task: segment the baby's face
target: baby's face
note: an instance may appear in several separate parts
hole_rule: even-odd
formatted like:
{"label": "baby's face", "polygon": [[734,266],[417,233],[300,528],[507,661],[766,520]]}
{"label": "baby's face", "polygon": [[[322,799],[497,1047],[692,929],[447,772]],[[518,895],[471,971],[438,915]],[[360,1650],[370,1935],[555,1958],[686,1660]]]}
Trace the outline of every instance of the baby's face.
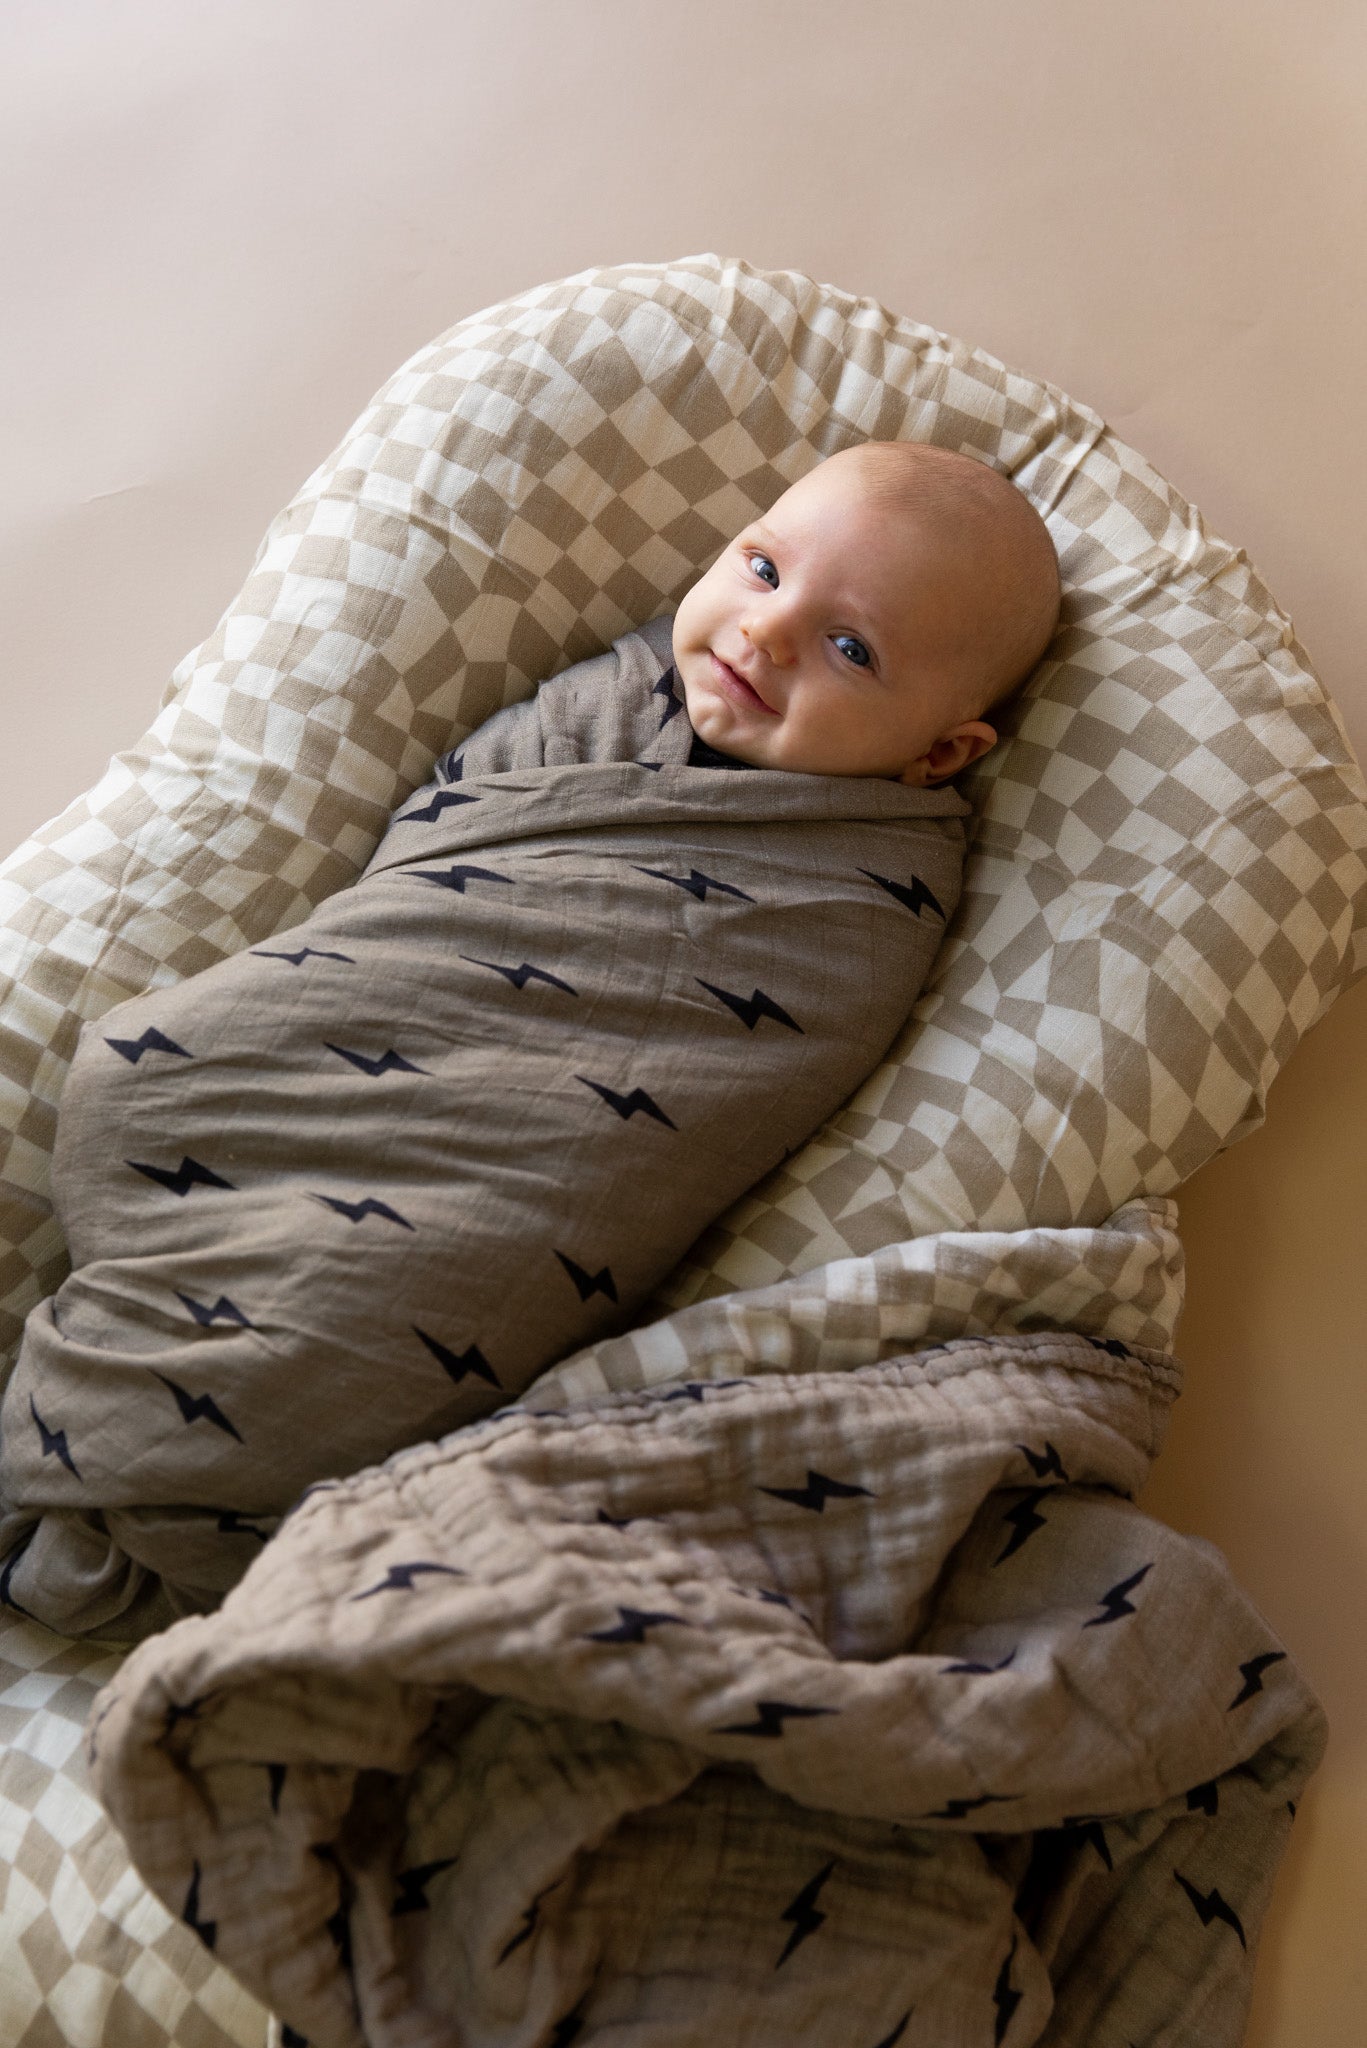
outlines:
{"label": "baby's face", "polygon": [[894,778],[918,787],[945,780],[995,743],[994,728],[964,713],[968,696],[958,620],[966,595],[962,566],[937,546],[932,526],[867,495],[857,466],[834,457],[805,476],[735,540],[685,597],[676,616],[672,649],[693,728],[708,745],[754,765],[804,772]]}

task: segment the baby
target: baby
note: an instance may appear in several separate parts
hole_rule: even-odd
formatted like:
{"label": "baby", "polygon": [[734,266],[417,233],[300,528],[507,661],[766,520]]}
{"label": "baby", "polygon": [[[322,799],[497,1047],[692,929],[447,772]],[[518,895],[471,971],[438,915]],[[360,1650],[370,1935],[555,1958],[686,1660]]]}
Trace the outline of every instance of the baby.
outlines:
{"label": "baby", "polygon": [[74,1270],[32,1315],[0,1409],[0,1598],[62,1631],[136,1637],[221,1599],[303,1489],[449,1431],[505,1404],[553,1361],[629,1322],[704,1227],[835,1112],[883,1056],[918,996],[959,893],[967,805],[947,783],[995,742],[986,714],[1037,662],[1057,623],[1058,571],[1044,524],[1010,483],[967,458],[910,444],[876,444],[829,457],[735,540],[678,608],[490,720],[396,814],[363,876],[282,937],[113,1009],[84,1033],[59,1114],[53,1193]]}

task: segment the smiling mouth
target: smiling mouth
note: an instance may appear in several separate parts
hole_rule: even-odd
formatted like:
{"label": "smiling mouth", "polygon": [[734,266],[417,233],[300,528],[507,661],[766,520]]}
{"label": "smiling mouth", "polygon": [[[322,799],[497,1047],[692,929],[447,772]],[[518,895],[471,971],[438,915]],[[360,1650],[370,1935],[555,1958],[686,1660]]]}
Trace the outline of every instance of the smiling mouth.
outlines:
{"label": "smiling mouth", "polygon": [[746,708],[756,709],[770,716],[778,716],[777,712],[743,677],[721,658],[711,652],[710,657],[715,678],[728,696]]}

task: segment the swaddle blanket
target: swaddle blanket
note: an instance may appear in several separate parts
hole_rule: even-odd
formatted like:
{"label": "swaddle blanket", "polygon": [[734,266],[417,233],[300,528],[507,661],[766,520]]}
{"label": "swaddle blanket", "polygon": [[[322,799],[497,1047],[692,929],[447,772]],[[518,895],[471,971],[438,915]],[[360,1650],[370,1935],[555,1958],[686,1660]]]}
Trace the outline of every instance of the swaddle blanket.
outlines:
{"label": "swaddle blanket", "polygon": [[445,1432],[505,1401],[556,1358],[623,1324],[706,1225],[839,1105],[882,1056],[918,994],[958,896],[966,806],[957,795],[881,781],[687,766],[691,734],[662,619],[490,721],[397,814],[362,878],[285,936],[112,1010],[86,1033],[63,1100],[54,1187],[75,1270],[33,1314],[0,1412],[3,1595],[55,1629],[141,1634],[222,1596],[305,1486]]}
{"label": "swaddle blanket", "polygon": [[1322,1749],[1321,1717],[1286,1656],[1210,1547],[1169,1532],[1133,1507],[1177,1384],[1170,1360],[1113,1340],[1044,1333],[965,1339],[882,1363],[873,1327],[855,1369],[735,1376],[724,1355],[694,1357],[699,1378],[577,1400],[560,1369],[512,1409],[307,1498],[214,1617],[192,1617],[136,1651],[96,1705],[88,1733],[95,1782],[153,1888],[313,2048],[798,2048],[1117,2048],[1158,2041],[1230,2048],[1241,2038],[1259,1922],[1298,1790]]}

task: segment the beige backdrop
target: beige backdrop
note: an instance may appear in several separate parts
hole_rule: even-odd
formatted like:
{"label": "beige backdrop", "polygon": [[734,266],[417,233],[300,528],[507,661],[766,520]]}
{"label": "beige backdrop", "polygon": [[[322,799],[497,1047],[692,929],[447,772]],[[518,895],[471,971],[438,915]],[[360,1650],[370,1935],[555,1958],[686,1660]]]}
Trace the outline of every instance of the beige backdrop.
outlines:
{"label": "beige backdrop", "polygon": [[[96,778],[108,754],[146,725],[171,666],[210,626],[242,578],[261,530],[397,360],[454,319],[510,292],[588,265],[719,250],[810,272],[961,335],[1092,403],[1249,553],[1288,610],[1367,755],[1367,682],[1359,659],[1367,537],[1367,402],[1359,385],[1367,187],[1367,17],[1358,0],[1032,0],[384,0],[59,0],[9,0],[0,12],[0,447],[0,617],[4,638],[0,852]],[[1193,1182],[1183,1210],[1192,1286],[1182,1342],[1190,1384],[1149,1506],[1220,1544],[1322,1692],[1334,1725],[1329,1761],[1305,1805],[1267,1939],[1250,2048],[1344,2048],[1367,2031],[1367,1523],[1359,1477],[1367,1435],[1363,1373],[1367,987],[1321,1026],[1275,1091],[1267,1128]]]}

